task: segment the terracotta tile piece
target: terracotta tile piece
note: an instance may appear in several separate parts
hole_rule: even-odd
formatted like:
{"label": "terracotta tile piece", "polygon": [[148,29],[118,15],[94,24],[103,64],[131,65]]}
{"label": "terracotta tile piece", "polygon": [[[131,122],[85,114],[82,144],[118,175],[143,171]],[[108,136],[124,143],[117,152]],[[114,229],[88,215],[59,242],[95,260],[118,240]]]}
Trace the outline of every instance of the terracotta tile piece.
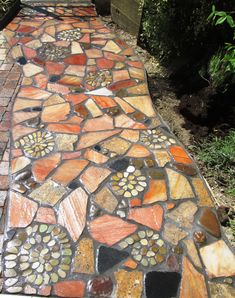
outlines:
{"label": "terracotta tile piece", "polygon": [[46,207],[40,207],[37,212],[35,220],[41,222],[51,224],[56,224],[57,221],[56,218],[54,209]]}
{"label": "terracotta tile piece", "polygon": [[54,290],[55,294],[59,296],[59,297],[70,298],[80,298],[84,297],[85,289],[85,284],[83,281],[77,280],[72,280],[70,281],[63,281],[56,284],[55,283]]}
{"label": "terracotta tile piece", "polygon": [[83,127],[83,131],[96,131],[107,130],[111,130],[114,128],[113,123],[113,119],[109,116],[105,114],[105,115],[102,116],[95,119],[90,119],[86,121]]}

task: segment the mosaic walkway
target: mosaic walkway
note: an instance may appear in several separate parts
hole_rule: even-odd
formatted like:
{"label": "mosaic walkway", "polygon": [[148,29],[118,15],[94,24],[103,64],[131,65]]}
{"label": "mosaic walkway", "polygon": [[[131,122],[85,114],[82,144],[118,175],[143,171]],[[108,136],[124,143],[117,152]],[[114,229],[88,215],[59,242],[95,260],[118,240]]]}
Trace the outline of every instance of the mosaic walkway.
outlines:
{"label": "mosaic walkway", "polygon": [[149,94],[144,67],[132,49],[105,27],[91,5],[72,6],[43,4],[38,8],[24,8],[3,32],[12,50],[12,56],[22,68],[23,80],[13,105],[11,152],[11,180],[5,236],[3,262],[4,293],[46,296],[72,297],[163,298],[178,297],[185,298],[234,297],[235,257],[222,235],[209,190],[192,159],[154,110]]}

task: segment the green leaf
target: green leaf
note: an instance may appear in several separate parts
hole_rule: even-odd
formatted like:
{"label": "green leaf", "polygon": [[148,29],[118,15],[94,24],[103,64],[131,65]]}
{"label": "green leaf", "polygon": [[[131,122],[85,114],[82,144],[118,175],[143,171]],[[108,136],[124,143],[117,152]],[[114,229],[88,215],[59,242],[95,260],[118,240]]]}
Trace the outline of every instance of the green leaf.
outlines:
{"label": "green leaf", "polygon": [[223,11],[219,11],[215,12],[215,15],[218,16],[223,17],[227,16],[227,13]]}
{"label": "green leaf", "polygon": [[224,23],[224,21],[228,18],[225,16],[223,17],[221,17],[216,21],[215,26],[220,24]]}
{"label": "green leaf", "polygon": [[214,14],[215,10],[215,5],[212,5],[212,11]]}
{"label": "green leaf", "polygon": [[228,15],[227,18],[227,22],[231,28],[234,28],[235,26],[232,16]]}

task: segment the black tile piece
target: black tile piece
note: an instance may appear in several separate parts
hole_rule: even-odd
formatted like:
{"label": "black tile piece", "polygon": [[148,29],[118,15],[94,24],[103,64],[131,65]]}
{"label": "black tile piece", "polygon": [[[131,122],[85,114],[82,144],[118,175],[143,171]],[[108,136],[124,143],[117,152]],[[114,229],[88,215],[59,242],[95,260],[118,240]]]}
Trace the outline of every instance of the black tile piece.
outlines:
{"label": "black tile piece", "polygon": [[81,184],[77,181],[73,181],[69,183],[68,187],[73,190],[77,189],[80,185]]}
{"label": "black tile piece", "polygon": [[17,62],[21,65],[26,65],[27,63],[27,62],[26,58],[22,56],[23,57],[19,57],[17,60]]}
{"label": "black tile piece", "polygon": [[129,165],[129,160],[127,158],[124,158],[116,160],[114,162],[110,163],[109,167],[114,170],[117,171],[122,171],[126,170]]}
{"label": "black tile piece", "polygon": [[101,146],[99,145],[95,145],[94,147],[94,151],[95,150],[99,152],[101,151]]}
{"label": "black tile piece", "polygon": [[146,274],[145,283],[146,297],[149,298],[169,298],[176,297],[177,295],[178,290],[181,278],[181,274],[174,272],[159,272],[153,271]]}
{"label": "black tile piece", "polygon": [[103,273],[117,264],[128,257],[129,255],[129,253],[124,251],[120,251],[116,249],[103,246],[102,245],[99,249],[97,261],[98,261],[98,272],[102,274]]}
{"label": "black tile piece", "polygon": [[61,77],[58,75],[52,75],[51,77],[50,75],[49,81],[53,83],[53,82],[57,82]]}

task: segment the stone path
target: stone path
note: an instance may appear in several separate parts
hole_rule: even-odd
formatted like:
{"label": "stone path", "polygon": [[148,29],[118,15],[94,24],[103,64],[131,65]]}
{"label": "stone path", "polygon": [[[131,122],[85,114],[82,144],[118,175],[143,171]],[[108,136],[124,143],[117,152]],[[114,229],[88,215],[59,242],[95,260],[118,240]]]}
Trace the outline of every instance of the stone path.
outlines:
{"label": "stone path", "polygon": [[169,297],[193,298],[216,297],[234,297],[235,257],[222,235],[213,205],[210,191],[192,159],[154,110],[148,90],[144,67],[132,49],[106,27],[96,15],[94,7],[89,5],[44,4],[36,8],[24,8],[3,32],[11,48],[12,57],[22,66],[23,80],[14,101],[12,121],[10,193],[8,203],[3,259],[3,293],[45,296],[74,297],[162,298]]}

